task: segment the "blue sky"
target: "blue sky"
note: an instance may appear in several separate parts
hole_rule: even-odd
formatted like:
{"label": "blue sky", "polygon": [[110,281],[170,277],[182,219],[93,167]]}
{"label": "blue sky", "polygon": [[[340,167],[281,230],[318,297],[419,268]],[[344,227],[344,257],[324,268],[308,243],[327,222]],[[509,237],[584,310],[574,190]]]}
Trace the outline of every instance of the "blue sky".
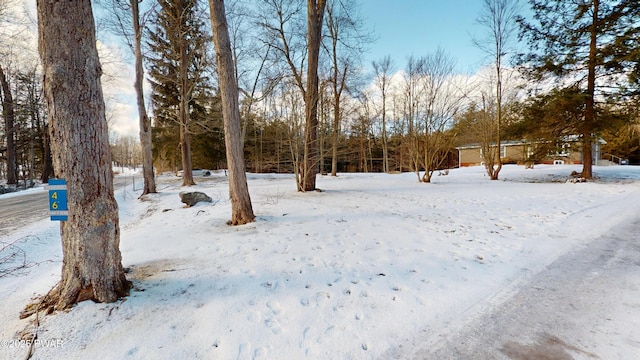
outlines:
{"label": "blue sky", "polygon": [[482,2],[478,0],[365,0],[361,2],[361,14],[365,21],[366,27],[373,30],[378,38],[376,42],[370,45],[370,50],[365,56],[365,66],[370,66],[371,61],[379,59],[388,54],[392,57],[397,70],[404,68],[408,57],[412,55],[416,57],[423,56],[436,51],[439,46],[455,59],[457,63],[457,71],[462,73],[475,72],[483,63],[484,54],[472,44],[472,35],[481,37],[485,30],[476,23]]}

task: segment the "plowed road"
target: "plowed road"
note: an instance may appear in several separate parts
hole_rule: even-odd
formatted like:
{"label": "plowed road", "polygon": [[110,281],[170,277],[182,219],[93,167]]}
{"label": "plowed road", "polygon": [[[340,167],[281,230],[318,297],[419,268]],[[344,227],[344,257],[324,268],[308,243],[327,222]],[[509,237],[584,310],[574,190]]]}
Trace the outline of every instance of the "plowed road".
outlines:
{"label": "plowed road", "polygon": [[640,218],[628,223],[620,224],[595,240],[563,256],[529,280],[522,283],[506,301],[492,304],[477,314],[469,314],[473,319],[462,328],[449,331],[444,328],[439,340],[417,346],[411,359],[465,360],[470,359],[521,360],[539,359],[556,360],[627,359],[631,360],[640,359]]}
{"label": "plowed road", "polygon": [[[35,192],[29,192],[15,196],[5,197],[0,197],[0,235],[6,234],[31,223],[48,217],[48,193],[45,191],[37,191]],[[126,186],[131,190],[133,181],[131,176],[118,176],[114,178],[114,186],[117,191]],[[137,178],[135,180],[137,188],[142,187],[141,179]]]}

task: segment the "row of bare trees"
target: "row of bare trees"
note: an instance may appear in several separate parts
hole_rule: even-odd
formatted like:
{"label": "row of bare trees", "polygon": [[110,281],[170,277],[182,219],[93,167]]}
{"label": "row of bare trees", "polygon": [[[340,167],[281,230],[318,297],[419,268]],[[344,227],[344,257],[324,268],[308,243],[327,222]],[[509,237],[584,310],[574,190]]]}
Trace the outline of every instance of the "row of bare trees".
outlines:
{"label": "row of bare trees", "polygon": [[[388,126],[389,106],[387,102],[391,83],[390,58],[374,61],[374,77],[379,93],[375,95],[359,86],[355,70],[359,68],[356,55],[369,40],[360,27],[353,1],[327,1],[324,19],[324,38],[319,55],[318,80],[319,124],[305,123],[312,118],[304,114],[305,125],[299,127],[299,135],[296,126],[274,134],[277,139],[286,138],[292,150],[290,158],[283,160],[295,165],[298,189],[303,190],[309,171],[325,171],[325,159],[331,158],[331,174],[335,176],[341,158],[345,157],[346,138],[371,138],[366,141],[368,151],[360,150],[361,169],[372,169],[363,158],[381,158],[383,171],[390,171],[389,132],[394,125],[398,134],[404,136],[394,148],[395,153],[402,153],[394,168],[417,170],[420,181],[428,181],[433,169],[441,166],[433,155],[441,152],[434,137],[420,134],[442,134],[434,122],[450,119],[457,109],[449,109],[449,114],[444,117],[425,107],[430,100],[421,99],[412,104],[415,96],[423,96],[425,80],[425,58],[411,58],[404,70],[406,85],[404,99],[394,97],[395,117]],[[259,133],[261,145],[266,129],[274,119],[263,108],[269,107],[269,97],[278,97],[278,87],[294,87],[305,104],[307,76],[302,75],[308,65],[308,35],[298,30],[305,21],[303,7],[291,1],[266,1],[255,7],[234,5],[229,25],[234,69],[241,91],[242,140],[255,148],[249,151],[255,155],[252,169],[273,168],[262,164],[263,154],[257,151],[255,139]],[[501,166],[501,159],[498,153],[503,132],[503,113],[505,85],[505,59],[513,50],[510,45],[514,37],[517,11],[516,2],[508,0],[485,0],[478,22],[487,29],[487,36],[474,41],[485,53],[494,70],[489,78],[492,88],[467,97],[481,110],[478,123],[483,126],[481,138],[485,166],[491,179],[497,179]],[[144,147],[145,192],[154,188],[150,144],[151,117],[146,115],[142,85],[142,42],[149,15],[160,10],[150,6],[140,15],[139,1],[114,0],[114,9],[120,8],[131,16],[124,21],[120,16],[119,28],[130,35],[130,44],[136,55],[136,84],[140,117],[141,141]],[[192,130],[183,125],[181,147],[182,168],[189,167],[189,136]],[[451,88],[439,93],[446,93],[450,103],[459,101],[459,94],[451,95]],[[183,171],[185,185],[193,182],[190,171]],[[378,139],[381,143],[382,156],[374,155]],[[422,89],[417,90],[418,83],[411,83],[419,76]],[[12,117],[5,115],[5,122],[10,122]],[[315,127],[316,139],[310,137]],[[253,123],[253,134],[247,131]],[[396,126],[399,118],[404,126]],[[428,127],[416,123],[429,122]],[[10,113],[10,106],[6,106],[4,110]],[[359,99],[360,104],[349,104]],[[301,137],[289,139],[288,135]],[[432,82],[431,89],[438,88]],[[418,173],[425,170],[424,177]],[[252,27],[259,30],[248,31]]]}
{"label": "row of bare trees", "polygon": [[[286,113],[296,117],[289,128],[282,127],[274,135],[286,143],[289,155],[281,157],[297,175],[297,188],[302,191],[315,189],[315,175],[318,170],[325,172],[325,162],[330,158],[332,176],[337,174],[340,159],[349,156],[349,138],[358,142],[358,155],[359,169],[373,170],[373,159],[383,158],[383,171],[389,171],[389,143],[386,104],[379,105],[379,96],[364,88],[367,80],[358,76],[361,67],[359,55],[372,37],[362,29],[362,20],[358,17],[355,2],[334,0],[315,4],[320,12],[305,14],[304,8],[292,1],[266,1],[256,8],[246,9],[234,6],[229,26],[234,69],[241,94],[240,100],[243,142],[251,145],[251,134],[246,131],[260,122],[263,130],[275,121],[284,122],[271,114],[274,106],[293,105]],[[144,194],[155,191],[152,158],[159,155],[151,153],[152,119],[157,125],[161,113],[156,107],[150,116],[145,106],[143,72],[144,59],[156,56],[144,44],[152,29],[149,22],[163,8],[154,2],[144,3],[126,0],[114,0],[109,3],[113,11],[110,29],[120,33],[130,46],[135,59],[135,84],[139,117],[140,136],[145,183]],[[410,168],[415,171],[439,166],[429,153],[417,157],[416,151],[437,153],[427,141],[432,138],[420,136],[413,130],[427,128],[414,126],[417,119],[404,119],[414,115],[410,107],[405,107],[403,115],[397,114],[407,126],[395,126],[396,139],[394,149],[403,149],[395,169]],[[182,169],[190,167],[189,139],[192,135],[186,116],[191,114],[189,90],[193,85],[180,86],[178,78],[176,88],[186,90],[188,94],[177,96],[181,111],[174,117],[181,125],[181,140],[173,147],[181,149]],[[324,36],[317,39],[318,50],[317,70],[310,57],[308,42],[315,38],[297,30],[310,16],[321,24],[317,31],[325,31]],[[434,118],[445,120],[428,108],[431,125],[427,133],[434,134],[442,132],[433,127]],[[190,171],[183,171],[183,184],[193,184]],[[374,153],[380,137],[383,145],[383,157]],[[295,110],[300,108],[296,103],[301,100],[305,110],[302,119]],[[260,25],[258,32],[244,31],[256,23]],[[392,75],[389,66],[384,75],[388,83]],[[430,74],[410,74],[422,78],[422,84]],[[382,103],[386,101],[388,89],[383,89]],[[317,73],[317,85],[309,71]],[[256,168],[267,168],[256,161]],[[283,94],[292,98],[285,103]],[[142,4],[147,4],[143,10],[138,7]],[[450,120],[452,112],[444,116]],[[424,63],[424,58],[415,61]],[[291,88],[299,90],[292,93]]]}

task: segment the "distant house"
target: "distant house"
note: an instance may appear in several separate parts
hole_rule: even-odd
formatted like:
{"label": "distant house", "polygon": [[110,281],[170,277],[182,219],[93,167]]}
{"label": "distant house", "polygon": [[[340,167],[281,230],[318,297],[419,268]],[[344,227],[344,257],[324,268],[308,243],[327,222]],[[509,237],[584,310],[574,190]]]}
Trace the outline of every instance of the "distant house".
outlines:
{"label": "distant house", "polygon": [[[583,164],[583,159],[581,145],[577,136],[570,136],[560,142],[540,160],[534,162],[545,164]],[[501,142],[500,156],[503,163],[524,164],[530,162],[537,150],[540,146],[534,142],[521,140],[509,140]],[[463,167],[483,165],[482,150],[481,144],[475,143],[457,147],[459,166]],[[596,164],[601,157],[601,145],[606,144],[604,140],[599,138],[592,146],[592,164]]]}

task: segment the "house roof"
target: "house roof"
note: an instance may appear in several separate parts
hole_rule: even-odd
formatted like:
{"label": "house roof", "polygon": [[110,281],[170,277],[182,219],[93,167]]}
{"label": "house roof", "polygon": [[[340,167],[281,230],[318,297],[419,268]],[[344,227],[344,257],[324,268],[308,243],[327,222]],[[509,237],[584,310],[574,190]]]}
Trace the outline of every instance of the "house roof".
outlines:
{"label": "house roof", "polygon": [[[507,140],[501,142],[501,146],[513,146],[524,145],[528,143],[528,142],[521,140]],[[481,148],[481,143],[470,143],[472,144],[467,144],[456,147],[456,149],[462,150],[464,149],[468,149]],[[491,144],[495,146],[495,143]]]}
{"label": "house roof", "polygon": [[[501,142],[501,146],[516,146],[525,145],[531,143],[531,141],[523,140],[506,140]],[[468,149],[472,149],[481,148],[481,143],[471,143],[456,147],[455,149],[461,150]],[[568,136],[564,136],[559,140],[566,142],[576,142],[580,141],[581,135],[569,135]],[[598,136],[597,140],[599,144],[603,145],[607,143],[605,140]],[[496,145],[493,142],[492,145]]]}

